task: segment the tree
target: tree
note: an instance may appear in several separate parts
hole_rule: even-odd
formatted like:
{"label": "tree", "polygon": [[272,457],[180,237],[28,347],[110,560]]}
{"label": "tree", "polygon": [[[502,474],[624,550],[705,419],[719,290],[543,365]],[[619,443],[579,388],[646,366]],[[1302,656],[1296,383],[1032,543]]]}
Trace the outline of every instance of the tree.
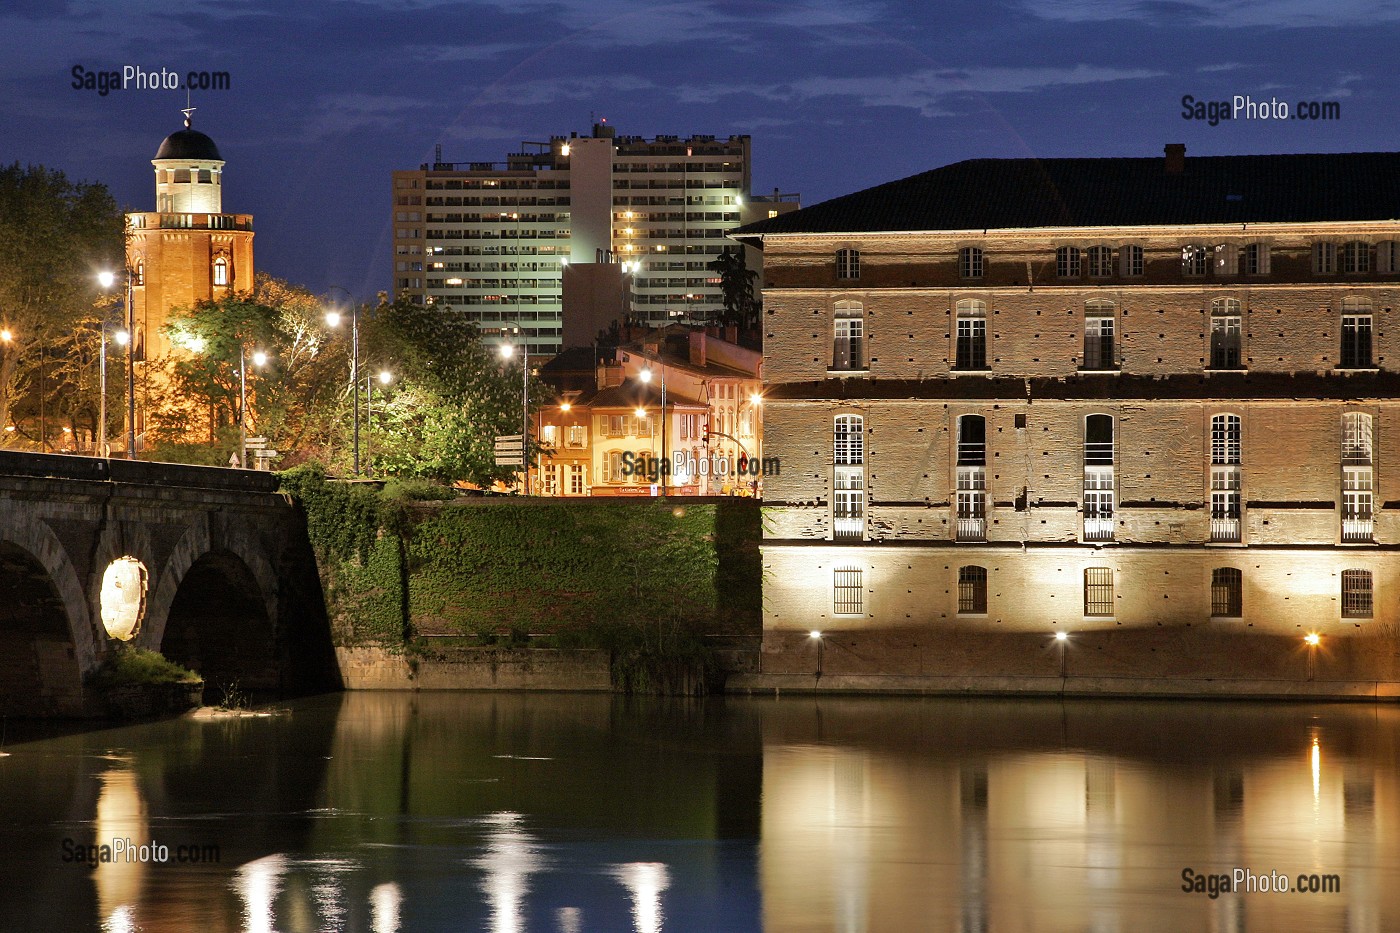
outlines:
{"label": "tree", "polygon": [[124,217],[103,184],[70,182],[62,172],[15,163],[0,169],[0,328],[11,335],[8,341],[0,340],[0,426],[18,425],[19,431],[0,433],[0,447],[20,443],[25,435],[37,437],[33,422],[54,403],[52,425],[64,419],[95,423],[95,400],[68,392],[80,382],[89,394],[96,385],[90,374],[77,381],[70,367],[79,363],[67,353],[78,340],[91,340],[82,353],[95,357],[99,330],[92,326],[96,304],[102,301],[95,278],[99,270],[121,270],[124,260]]}
{"label": "tree", "polygon": [[719,274],[725,309],[719,323],[727,325],[736,325],[744,329],[756,328],[758,323],[758,305],[754,295],[758,273],[747,268],[744,248],[726,250],[708,264],[709,269]]}

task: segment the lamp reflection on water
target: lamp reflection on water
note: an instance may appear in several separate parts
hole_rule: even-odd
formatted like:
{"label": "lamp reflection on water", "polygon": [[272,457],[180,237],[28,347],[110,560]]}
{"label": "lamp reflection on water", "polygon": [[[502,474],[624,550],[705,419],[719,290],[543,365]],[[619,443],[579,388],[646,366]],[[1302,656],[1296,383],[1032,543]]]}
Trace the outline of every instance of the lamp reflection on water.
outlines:
{"label": "lamp reflection on water", "polygon": [[650,862],[637,862],[615,866],[612,873],[628,890],[632,900],[632,913],[635,933],[660,933],[664,917],[662,907],[661,895],[670,885],[669,872],[665,864]]}
{"label": "lamp reflection on water", "polygon": [[238,869],[234,886],[243,902],[244,911],[243,916],[245,933],[274,933],[274,906],[281,884],[281,877],[287,870],[287,861],[282,855],[270,855],[245,864]]}
{"label": "lamp reflection on water", "polygon": [[[124,766],[110,769],[99,775],[100,789],[96,807],[94,832],[96,845],[112,845],[115,839],[138,848],[150,842],[147,811],[136,772],[129,767]],[[97,892],[99,913],[103,920],[103,931],[115,933],[134,929],[134,907],[139,901],[146,870],[143,862],[122,858],[107,862],[98,862],[94,879]]]}
{"label": "lamp reflection on water", "polygon": [[487,816],[486,821],[492,828],[486,835],[486,855],[472,863],[485,870],[486,875],[481,884],[491,909],[491,933],[519,933],[524,930],[523,901],[529,890],[529,876],[545,869],[545,860],[540,857],[533,837],[521,828],[522,818],[518,813],[503,812]]}
{"label": "lamp reflection on water", "polygon": [[402,892],[396,883],[389,882],[378,885],[371,891],[370,899],[372,918],[372,933],[398,933],[399,929],[402,900]]}

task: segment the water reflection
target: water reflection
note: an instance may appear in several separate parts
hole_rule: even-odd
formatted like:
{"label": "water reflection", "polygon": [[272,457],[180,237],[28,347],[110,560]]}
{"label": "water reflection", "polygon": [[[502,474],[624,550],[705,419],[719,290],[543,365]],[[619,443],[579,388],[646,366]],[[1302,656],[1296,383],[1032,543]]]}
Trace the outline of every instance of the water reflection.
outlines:
{"label": "water reflection", "polygon": [[[499,933],[750,931],[781,933],[1068,931],[1210,930],[1225,933],[1294,929],[1372,933],[1400,929],[1400,706],[837,699],[709,700],[704,703],[639,702],[589,696],[359,694],[296,702],[289,717],[210,725],[169,723],[8,745],[0,777],[0,928],[159,933],[490,930]],[[70,865],[57,857],[63,840],[220,844],[221,860],[203,863]],[[1307,895],[1187,893],[1181,889],[1187,868],[1200,875],[1233,871],[1336,876],[1340,890]]]}

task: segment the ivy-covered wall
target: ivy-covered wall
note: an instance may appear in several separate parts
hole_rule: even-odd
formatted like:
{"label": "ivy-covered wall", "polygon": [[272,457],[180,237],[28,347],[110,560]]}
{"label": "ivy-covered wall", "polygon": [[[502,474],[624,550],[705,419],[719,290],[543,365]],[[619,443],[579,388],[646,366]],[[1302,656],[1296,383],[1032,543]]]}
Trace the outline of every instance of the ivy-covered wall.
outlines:
{"label": "ivy-covered wall", "polygon": [[302,503],[325,588],[327,605],[338,645],[401,644],[415,635],[463,635],[486,643],[519,642],[530,636],[548,636],[547,642],[562,646],[611,647],[637,634],[758,634],[760,623],[759,507],[749,499],[691,502],[681,499],[535,499],[477,498],[422,502],[363,485],[331,481],[312,467],[283,473],[283,489]]}

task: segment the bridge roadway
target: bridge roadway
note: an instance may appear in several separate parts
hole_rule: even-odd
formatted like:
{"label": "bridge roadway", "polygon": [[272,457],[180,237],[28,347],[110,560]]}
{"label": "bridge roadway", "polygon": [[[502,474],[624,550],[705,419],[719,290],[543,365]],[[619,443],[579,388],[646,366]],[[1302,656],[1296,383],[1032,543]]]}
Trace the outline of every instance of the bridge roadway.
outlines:
{"label": "bridge roadway", "polygon": [[[225,686],[287,694],[333,689],[338,685],[323,598],[301,510],[277,490],[276,476],[265,472],[0,450],[0,715],[79,716],[97,714],[101,701],[84,682],[119,643],[104,623],[104,577],[107,581],[107,614],[119,632],[137,611],[140,625],[129,643],[156,651],[202,674],[215,699]],[[113,591],[113,562],[128,572],[124,590]]]}

